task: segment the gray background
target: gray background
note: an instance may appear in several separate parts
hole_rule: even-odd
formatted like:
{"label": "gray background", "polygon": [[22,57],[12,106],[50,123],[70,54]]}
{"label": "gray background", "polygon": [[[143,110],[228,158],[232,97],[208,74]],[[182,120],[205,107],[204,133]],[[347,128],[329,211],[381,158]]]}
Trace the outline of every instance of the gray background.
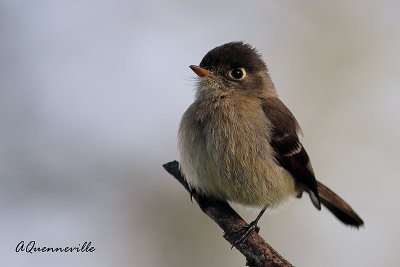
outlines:
{"label": "gray background", "polygon": [[[194,76],[187,65],[198,64],[206,52],[216,46],[232,40],[244,40],[256,46],[268,64],[272,78],[282,99],[297,117],[304,131],[303,142],[311,157],[317,177],[347,200],[366,222],[365,228],[358,231],[345,227],[324,209],[319,213],[307,198],[296,200],[261,220],[261,235],[286,258],[298,266],[399,266],[399,188],[400,184],[398,172],[400,143],[399,109],[400,29],[400,1],[212,1],[49,1],[1,0],[0,8],[0,256],[5,266],[244,266],[245,259],[223,240],[221,230],[193,204],[181,186],[160,167],[163,163],[177,158],[176,137],[180,116],[193,100]],[[57,253],[37,254],[15,253],[15,247],[20,240],[35,240],[39,246],[73,246],[88,240],[97,248],[93,254]],[[239,210],[249,221],[255,217],[255,212]]]}

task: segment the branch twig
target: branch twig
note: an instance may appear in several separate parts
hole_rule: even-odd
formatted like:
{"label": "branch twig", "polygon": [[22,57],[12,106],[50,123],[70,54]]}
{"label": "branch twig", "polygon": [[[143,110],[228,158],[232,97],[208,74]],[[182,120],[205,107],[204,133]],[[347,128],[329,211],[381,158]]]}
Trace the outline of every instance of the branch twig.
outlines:
{"label": "branch twig", "polygon": [[[248,224],[225,202],[208,198],[197,194],[193,194],[193,197],[196,201],[204,213],[208,215],[212,219],[225,231],[224,237],[228,242],[242,253],[246,258],[248,266],[255,267],[272,267],[281,266],[288,267],[292,265],[270,246],[258,233],[254,232],[250,235],[248,239],[239,244],[234,243],[237,239],[237,235],[228,235],[225,233],[232,233],[241,229]],[[179,164],[176,160],[163,165],[163,167],[181,183],[189,193],[191,193],[191,189],[179,170]]]}

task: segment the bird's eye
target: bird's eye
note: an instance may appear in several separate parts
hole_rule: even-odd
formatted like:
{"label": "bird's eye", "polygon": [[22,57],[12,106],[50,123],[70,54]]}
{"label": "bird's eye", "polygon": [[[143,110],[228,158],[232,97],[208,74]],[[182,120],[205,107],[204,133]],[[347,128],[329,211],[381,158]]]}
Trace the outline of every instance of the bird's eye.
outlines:
{"label": "bird's eye", "polygon": [[236,80],[240,80],[244,78],[246,75],[246,73],[244,69],[242,68],[236,68],[234,69],[229,72],[229,76],[234,79]]}

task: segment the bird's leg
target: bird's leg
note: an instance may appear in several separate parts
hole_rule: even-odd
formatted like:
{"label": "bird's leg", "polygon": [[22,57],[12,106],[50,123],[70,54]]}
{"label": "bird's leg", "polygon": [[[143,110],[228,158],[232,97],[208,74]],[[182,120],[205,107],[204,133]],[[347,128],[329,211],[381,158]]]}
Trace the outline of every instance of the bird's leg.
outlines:
{"label": "bird's leg", "polygon": [[228,234],[228,237],[233,234],[234,234],[244,231],[242,230],[246,230],[244,234],[236,241],[234,243],[232,247],[243,242],[245,240],[255,231],[257,233],[259,232],[260,228],[257,226],[258,222],[264,213],[267,207],[264,207],[260,212],[254,221],[253,220],[250,224],[243,227],[235,231]]}

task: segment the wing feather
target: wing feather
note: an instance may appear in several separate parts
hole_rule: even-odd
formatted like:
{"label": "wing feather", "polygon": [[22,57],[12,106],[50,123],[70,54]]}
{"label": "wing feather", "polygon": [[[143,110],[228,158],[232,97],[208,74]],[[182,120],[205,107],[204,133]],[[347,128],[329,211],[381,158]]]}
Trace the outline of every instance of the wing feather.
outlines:
{"label": "wing feather", "polygon": [[304,187],[304,190],[308,192],[314,205],[317,209],[321,208],[315,176],[307,153],[303,146],[299,140],[297,132],[301,130],[295,118],[285,105],[277,98],[262,99],[264,100],[262,106],[265,114],[272,124],[272,134],[270,143],[274,150],[276,161],[284,168],[291,173],[296,182]]}

